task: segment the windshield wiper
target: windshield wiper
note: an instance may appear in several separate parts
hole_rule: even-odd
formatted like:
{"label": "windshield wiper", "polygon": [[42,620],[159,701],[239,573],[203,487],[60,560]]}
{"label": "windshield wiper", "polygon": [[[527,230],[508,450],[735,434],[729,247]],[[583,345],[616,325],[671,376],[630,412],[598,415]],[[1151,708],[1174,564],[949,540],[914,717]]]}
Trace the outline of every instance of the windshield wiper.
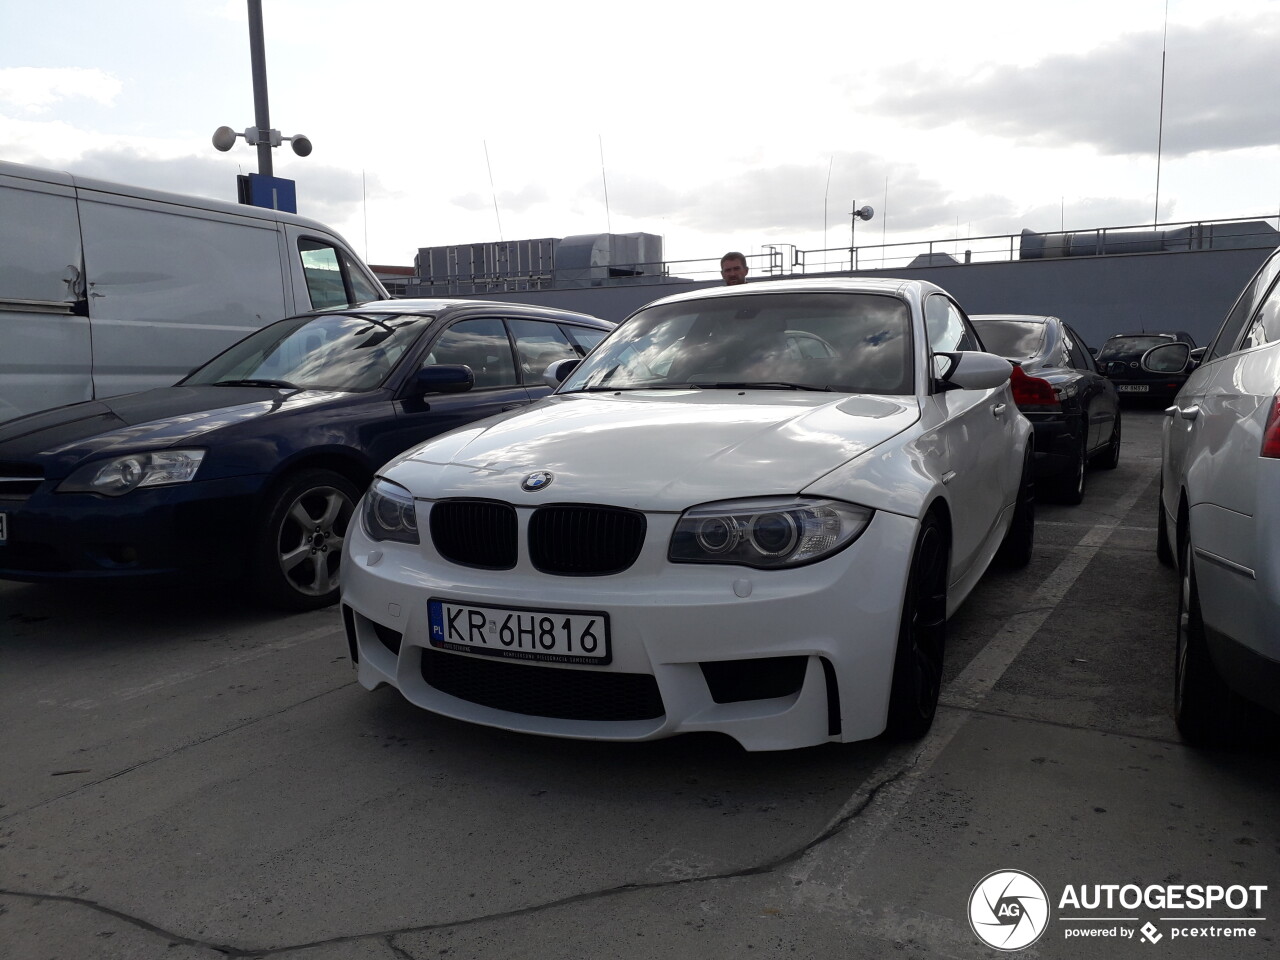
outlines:
{"label": "windshield wiper", "polygon": [[297,390],[304,388],[285,380],[267,379],[241,379],[239,380],[229,380],[217,381],[212,385],[221,386],[255,386]]}
{"label": "windshield wiper", "polygon": [[639,385],[633,384],[610,386],[596,384],[569,391],[563,391],[566,393],[587,392],[585,393],[636,391],[678,389],[687,389],[691,384],[667,384]]}
{"label": "windshield wiper", "polygon": [[684,385],[707,389],[782,389],[827,392],[832,392],[832,387],[781,381],[742,381],[740,382],[695,382]]}

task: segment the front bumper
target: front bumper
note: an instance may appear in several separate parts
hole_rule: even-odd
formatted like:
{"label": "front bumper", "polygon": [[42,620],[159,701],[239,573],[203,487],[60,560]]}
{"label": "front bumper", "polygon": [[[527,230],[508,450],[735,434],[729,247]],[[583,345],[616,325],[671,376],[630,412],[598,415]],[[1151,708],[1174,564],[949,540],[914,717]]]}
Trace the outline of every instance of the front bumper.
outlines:
{"label": "front bumper", "polygon": [[[582,739],[641,741],[691,732],[725,733],[749,750],[777,750],[874,737],[884,731],[905,580],[918,521],[880,511],[856,543],[820,562],[792,570],[763,571],[739,566],[668,563],[665,555],[676,516],[649,515],[647,541],[636,563],[625,573],[594,578],[540,574],[522,554],[515,570],[491,571],[466,568],[443,561],[426,541],[422,546],[374,542],[354,523],[346,543],[342,606],[349,647],[360,684],[369,689],[389,683],[413,704],[442,715],[509,730]],[[564,611],[604,611],[609,615],[613,657],[607,666],[534,663],[438,650],[428,640],[427,601],[433,597],[481,605]]]}
{"label": "front bumper", "polygon": [[249,521],[266,478],[253,476],[141,489],[117,498],[77,493],[55,494],[50,480],[26,498],[0,499],[0,511],[7,514],[8,539],[0,548],[0,579],[34,582],[79,579],[182,576],[206,573],[228,576],[228,571],[242,570],[252,530]]}

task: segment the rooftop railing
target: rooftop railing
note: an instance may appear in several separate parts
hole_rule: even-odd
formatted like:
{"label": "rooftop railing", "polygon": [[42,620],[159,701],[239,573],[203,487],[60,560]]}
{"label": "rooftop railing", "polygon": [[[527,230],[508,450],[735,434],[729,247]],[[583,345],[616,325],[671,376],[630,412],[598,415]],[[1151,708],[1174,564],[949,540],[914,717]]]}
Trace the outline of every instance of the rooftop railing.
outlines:
{"label": "rooftop railing", "polygon": [[[1237,248],[1271,248],[1280,244],[1280,216],[1191,221],[1039,233],[1027,230],[1012,234],[804,250],[787,243],[765,244],[759,252],[746,255],[751,279],[977,264],[1087,256],[1131,255],[1158,252]],[[684,280],[696,282],[719,279],[721,262],[718,257],[631,264],[621,271],[604,266],[593,268],[591,277],[576,269],[570,282],[557,275],[554,266],[522,276],[465,276],[396,278],[384,281],[399,296],[465,295],[572,287],[628,285]]]}

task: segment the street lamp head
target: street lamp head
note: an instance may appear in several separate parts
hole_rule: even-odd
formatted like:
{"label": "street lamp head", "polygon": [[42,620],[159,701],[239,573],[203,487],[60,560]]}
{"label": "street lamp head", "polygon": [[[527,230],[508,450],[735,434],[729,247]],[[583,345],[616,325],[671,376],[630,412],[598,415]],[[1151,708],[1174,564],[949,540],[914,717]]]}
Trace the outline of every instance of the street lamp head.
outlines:
{"label": "street lamp head", "polygon": [[291,137],[285,138],[291,141],[291,146],[295,154],[301,157],[306,157],[310,155],[312,151],[312,143],[309,138],[304,135],[298,134]]}

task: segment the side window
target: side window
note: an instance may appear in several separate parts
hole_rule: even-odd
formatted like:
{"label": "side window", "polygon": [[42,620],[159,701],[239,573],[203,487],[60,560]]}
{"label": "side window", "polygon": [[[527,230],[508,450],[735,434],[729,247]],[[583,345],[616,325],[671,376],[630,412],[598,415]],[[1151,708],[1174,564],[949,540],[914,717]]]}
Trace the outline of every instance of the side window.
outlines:
{"label": "side window", "polygon": [[551,363],[563,359],[577,359],[579,354],[559,326],[551,322],[513,318],[507,320],[516,341],[517,354],[523,379],[527,383],[542,384],[542,374]]}
{"label": "side window", "polygon": [[352,303],[359,304],[384,299],[383,293],[369,280],[360,264],[353,259],[349,253],[342,251],[342,258],[351,289]]}
{"label": "side window", "polygon": [[945,296],[935,294],[926,299],[925,318],[931,351],[935,353],[946,352],[981,350],[980,341],[957,306]]}
{"label": "side window", "polygon": [[1064,325],[1064,344],[1067,349],[1069,357],[1069,365],[1077,369],[1086,370],[1091,370],[1090,358],[1084,349],[1081,342],[1071,329]]}
{"label": "side window", "polygon": [[1272,255],[1258,272],[1239,298],[1223,324],[1212,345],[1206,353],[1205,362],[1214,360],[1235,350],[1237,338],[1248,322],[1253,316],[1259,302],[1280,272],[1280,253]]}
{"label": "side window", "polygon": [[518,383],[509,340],[502,320],[497,318],[479,318],[460,321],[447,329],[439,336],[425,360],[424,364],[465,364],[472,369],[476,388],[513,386]]}
{"label": "side window", "polygon": [[585,327],[562,325],[561,328],[575,345],[579,356],[584,356],[608,335],[608,331]]}
{"label": "side window", "polygon": [[1241,349],[1246,349],[1280,341],[1280,284],[1276,284],[1255,315],[1241,344]]}
{"label": "side window", "polygon": [[341,251],[332,245],[315,239],[304,238],[299,240],[299,250],[312,308],[317,309],[340,307],[382,299],[383,295],[368,279],[361,268],[346,251]]}

